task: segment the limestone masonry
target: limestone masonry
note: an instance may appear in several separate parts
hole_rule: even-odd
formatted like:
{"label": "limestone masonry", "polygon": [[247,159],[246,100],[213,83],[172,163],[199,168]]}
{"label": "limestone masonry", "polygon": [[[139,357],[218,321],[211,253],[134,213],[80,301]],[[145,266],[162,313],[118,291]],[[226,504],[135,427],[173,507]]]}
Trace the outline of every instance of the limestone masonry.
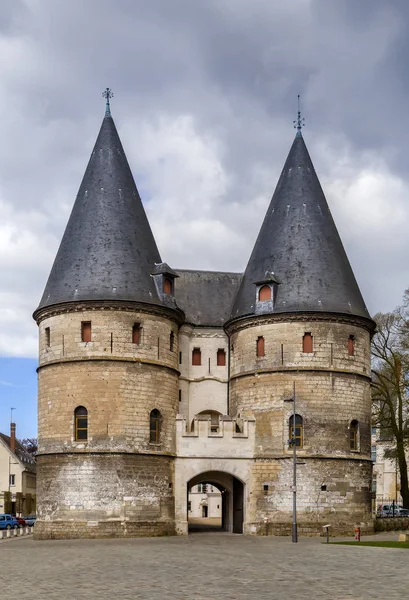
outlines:
{"label": "limestone masonry", "polygon": [[37,539],[82,537],[184,535],[188,533],[188,490],[203,482],[220,489],[222,528],[232,532],[264,535],[291,532],[293,489],[293,449],[296,444],[298,527],[302,533],[320,533],[323,525],[331,524],[333,532],[351,533],[355,525],[371,529],[370,338],[374,328],[351,269],[299,128],[244,274],[172,269],[161,259],[111,115],[108,98],[107,111],[42,298],[34,316],[39,326],[38,517],[35,532]]}

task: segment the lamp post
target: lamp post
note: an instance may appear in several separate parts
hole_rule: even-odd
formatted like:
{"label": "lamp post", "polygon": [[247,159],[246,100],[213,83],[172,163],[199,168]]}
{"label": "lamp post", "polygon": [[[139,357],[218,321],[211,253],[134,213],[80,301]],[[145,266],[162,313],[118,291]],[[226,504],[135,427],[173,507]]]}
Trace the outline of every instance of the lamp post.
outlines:
{"label": "lamp post", "polygon": [[293,397],[284,402],[293,402],[293,421],[291,431],[291,437],[289,443],[293,448],[293,484],[292,488],[293,494],[293,509],[292,532],[292,543],[298,543],[297,520],[297,489],[296,485],[297,481],[297,465],[296,442],[296,403],[295,382],[294,380],[293,387]]}

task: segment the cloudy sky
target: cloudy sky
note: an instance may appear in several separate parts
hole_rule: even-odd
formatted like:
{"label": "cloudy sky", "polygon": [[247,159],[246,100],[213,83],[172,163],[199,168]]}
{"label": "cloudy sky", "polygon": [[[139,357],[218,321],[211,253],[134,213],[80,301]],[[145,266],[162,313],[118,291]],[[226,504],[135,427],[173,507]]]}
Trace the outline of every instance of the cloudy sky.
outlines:
{"label": "cloudy sky", "polygon": [[103,88],[113,88],[112,112],[163,259],[174,267],[243,271],[294,135],[298,92],[306,120],[304,136],[370,313],[389,310],[399,303],[404,289],[409,286],[409,182],[407,133],[409,125],[409,2],[401,0],[185,0],[1,0],[0,15],[0,432],[8,429],[10,406],[15,407],[20,436],[35,434],[35,376],[37,333],[31,315],[40,298],[104,114]]}

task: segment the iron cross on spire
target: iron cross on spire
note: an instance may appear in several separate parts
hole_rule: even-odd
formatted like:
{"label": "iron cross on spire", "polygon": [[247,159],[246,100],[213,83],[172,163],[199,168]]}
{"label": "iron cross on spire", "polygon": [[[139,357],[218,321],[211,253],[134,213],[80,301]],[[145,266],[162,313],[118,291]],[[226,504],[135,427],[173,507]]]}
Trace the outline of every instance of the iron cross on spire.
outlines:
{"label": "iron cross on spire", "polygon": [[305,125],[305,120],[302,116],[301,118],[300,103],[300,95],[298,95],[298,109],[297,120],[293,120],[294,126],[297,130],[297,132],[296,136],[301,136],[301,130]]}
{"label": "iron cross on spire", "polygon": [[111,89],[107,87],[102,94],[103,97],[106,98],[106,108],[105,115],[106,117],[110,117],[111,116],[110,107],[110,97],[111,99],[114,95]]}

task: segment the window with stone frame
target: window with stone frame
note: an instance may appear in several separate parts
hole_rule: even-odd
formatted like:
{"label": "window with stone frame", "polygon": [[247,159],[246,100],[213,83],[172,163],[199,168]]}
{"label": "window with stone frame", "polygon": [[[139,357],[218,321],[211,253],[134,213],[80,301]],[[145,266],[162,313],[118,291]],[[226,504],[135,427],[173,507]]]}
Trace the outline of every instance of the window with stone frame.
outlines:
{"label": "window with stone frame", "polygon": [[174,351],[174,342],[175,336],[173,330],[170,334],[169,341],[169,345],[171,353],[172,352]]}
{"label": "window with stone frame", "polygon": [[192,352],[192,365],[195,366],[200,366],[201,364],[201,352],[200,348],[194,348]]}
{"label": "window with stone frame", "polygon": [[220,350],[220,347],[217,351],[217,366],[225,366],[226,364],[226,354],[225,350],[221,348]]}
{"label": "window with stone frame", "polygon": [[256,355],[257,357],[261,357],[265,356],[265,348],[264,337],[260,336],[257,338],[256,347]]}
{"label": "window with stone frame", "polygon": [[354,356],[355,354],[355,337],[354,335],[350,335],[348,339],[348,355],[350,356]]}
{"label": "window with stone frame", "polygon": [[150,443],[159,443],[160,439],[160,423],[161,417],[159,409],[153,409],[150,414],[150,438],[149,436]]}
{"label": "window with stone frame", "polygon": [[350,424],[349,431],[350,450],[354,451],[358,451],[359,447],[359,442],[358,438],[359,430],[359,424],[357,420],[352,420]]}
{"label": "window with stone frame", "polygon": [[289,446],[292,447],[295,442],[297,448],[303,448],[303,419],[301,415],[297,414],[295,416],[295,429],[294,426],[294,415],[291,415],[289,422]]}
{"label": "window with stone frame", "polygon": [[163,292],[167,294],[172,294],[173,292],[173,288],[172,281],[168,278],[164,278],[163,283]]}
{"label": "window with stone frame", "polygon": [[312,332],[306,332],[303,337],[303,353],[312,353],[313,351],[313,337],[311,333]]}
{"label": "window with stone frame", "polygon": [[271,300],[272,295],[271,291],[271,287],[268,285],[263,285],[259,290],[258,296],[258,300],[261,302]]}
{"label": "window with stone frame", "polygon": [[82,342],[91,342],[92,337],[91,330],[91,321],[85,321],[81,322],[81,338]]}
{"label": "window with stone frame", "polygon": [[83,406],[78,406],[74,412],[74,437],[76,441],[87,441],[88,437],[88,413],[87,409]]}
{"label": "window with stone frame", "polygon": [[140,323],[134,323],[132,330],[132,343],[136,345],[140,345],[141,341],[141,336],[142,328]]}

